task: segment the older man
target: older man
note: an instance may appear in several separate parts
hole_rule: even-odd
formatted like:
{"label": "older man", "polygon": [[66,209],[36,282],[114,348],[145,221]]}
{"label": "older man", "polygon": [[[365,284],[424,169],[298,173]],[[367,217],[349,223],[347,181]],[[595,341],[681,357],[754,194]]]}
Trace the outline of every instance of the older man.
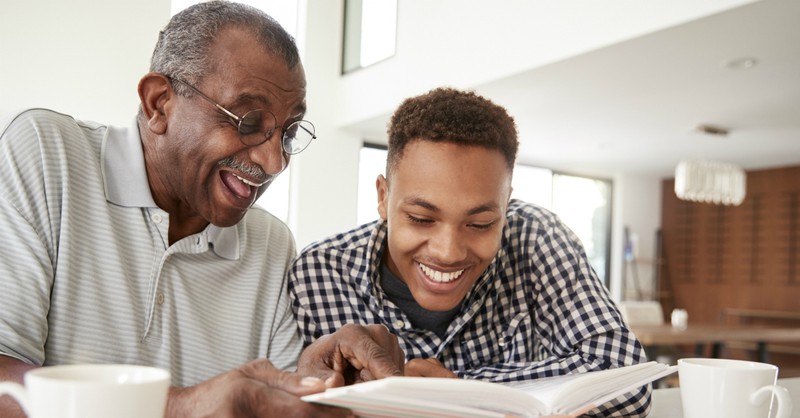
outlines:
{"label": "older man", "polygon": [[[138,83],[142,109],[129,129],[82,121],[45,109],[28,110],[16,116],[0,135],[0,284],[0,380],[21,381],[24,372],[38,366],[73,363],[136,363],[164,367],[171,372],[174,386],[169,396],[167,416],[261,417],[273,416],[344,415],[348,411],[312,406],[296,397],[340,384],[360,371],[362,377],[379,377],[401,373],[402,355],[395,338],[382,327],[350,326],[307,348],[299,360],[299,374],[292,374],[303,346],[287,300],[285,272],[296,250],[288,227],[262,209],[250,207],[275,177],[285,169],[291,156],[303,150],[314,139],[314,126],[305,119],[305,76],[294,41],[271,17],[249,6],[216,1],[198,4],[174,16],[161,33],[152,58],[151,71]],[[0,417],[21,417],[20,409],[5,397],[0,400]]]}

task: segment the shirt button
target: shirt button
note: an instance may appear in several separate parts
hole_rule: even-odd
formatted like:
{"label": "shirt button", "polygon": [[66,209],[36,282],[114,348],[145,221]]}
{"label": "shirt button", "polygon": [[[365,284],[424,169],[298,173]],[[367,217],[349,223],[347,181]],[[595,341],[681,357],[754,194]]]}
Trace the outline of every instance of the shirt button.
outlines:
{"label": "shirt button", "polygon": [[403,328],[405,326],[405,322],[401,320],[397,320],[394,322],[394,326],[397,328]]}
{"label": "shirt button", "polygon": [[503,347],[507,344],[506,343],[504,339],[502,339],[498,341],[498,345],[501,347]]}
{"label": "shirt button", "polygon": [[156,302],[157,302],[158,305],[162,305],[164,301],[164,298],[163,293],[158,293]]}
{"label": "shirt button", "polygon": [[160,214],[156,213],[157,214],[153,214],[151,218],[154,223],[159,224],[162,222],[163,218]]}

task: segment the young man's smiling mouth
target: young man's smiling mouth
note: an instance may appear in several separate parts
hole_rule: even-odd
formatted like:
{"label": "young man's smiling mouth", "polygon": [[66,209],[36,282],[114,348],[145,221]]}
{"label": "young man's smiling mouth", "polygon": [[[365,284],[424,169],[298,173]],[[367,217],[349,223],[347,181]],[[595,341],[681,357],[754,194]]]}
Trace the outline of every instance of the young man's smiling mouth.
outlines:
{"label": "young man's smiling mouth", "polygon": [[455,271],[449,272],[444,272],[437,270],[425,265],[426,264],[418,263],[423,273],[431,280],[435,282],[444,283],[451,282],[459,278],[465,270],[463,269]]}

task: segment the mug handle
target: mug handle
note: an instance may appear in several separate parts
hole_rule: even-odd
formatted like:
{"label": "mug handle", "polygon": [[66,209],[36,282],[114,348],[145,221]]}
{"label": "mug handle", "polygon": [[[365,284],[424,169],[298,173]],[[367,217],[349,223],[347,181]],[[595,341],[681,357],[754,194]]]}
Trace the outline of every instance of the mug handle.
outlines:
{"label": "mug handle", "polygon": [[775,418],[789,418],[793,409],[791,397],[787,389],[784,387],[776,385],[770,385],[768,386],[764,386],[755,391],[750,397],[750,403],[755,405],[760,404],[770,399],[770,395],[774,394],[777,399],[777,408]]}
{"label": "mug handle", "polygon": [[0,396],[4,395],[8,395],[15,399],[21,406],[23,410],[26,415],[30,416],[29,401],[28,394],[24,386],[19,384],[15,382],[0,382]]}

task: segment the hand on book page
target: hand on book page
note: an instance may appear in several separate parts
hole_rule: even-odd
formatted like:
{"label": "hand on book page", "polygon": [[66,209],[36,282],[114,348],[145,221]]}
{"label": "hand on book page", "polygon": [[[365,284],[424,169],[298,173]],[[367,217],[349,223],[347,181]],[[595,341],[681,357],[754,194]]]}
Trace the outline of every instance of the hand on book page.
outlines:
{"label": "hand on book page", "polygon": [[439,418],[494,418],[559,416],[564,417],[575,417],[620,396],[676,371],[677,367],[653,362],[626,367],[505,384],[474,380],[442,378],[394,377],[330,389],[324,392],[303,397],[304,401],[339,406],[353,410],[358,416],[373,418],[397,417],[412,418],[434,417]]}

